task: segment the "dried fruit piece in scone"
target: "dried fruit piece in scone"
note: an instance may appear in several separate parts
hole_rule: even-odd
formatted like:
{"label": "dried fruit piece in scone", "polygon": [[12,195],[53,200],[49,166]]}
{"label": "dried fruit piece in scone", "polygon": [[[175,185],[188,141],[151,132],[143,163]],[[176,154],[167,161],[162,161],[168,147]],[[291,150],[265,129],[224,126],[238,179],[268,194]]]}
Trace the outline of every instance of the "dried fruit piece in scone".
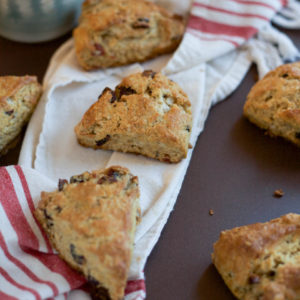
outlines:
{"label": "dried fruit piece in scone", "polygon": [[244,114],[250,121],[266,131],[271,137],[279,136],[284,138],[299,146],[300,146],[300,62],[297,63],[285,64],[268,73],[265,77],[254,85],[249,94],[246,102],[244,106]]}
{"label": "dried fruit piece in scone", "polygon": [[0,76],[0,155],[4,155],[9,149],[15,146],[15,142],[23,127],[28,121],[39,99],[42,92],[42,88],[35,76]]}
{"label": "dried fruit piece in scone", "polygon": [[213,262],[229,288],[238,299],[249,300],[293,300],[300,299],[300,215],[296,214],[288,214],[265,223],[258,223],[227,230],[222,232],[219,239],[214,245],[214,252],[212,255]]}
{"label": "dried fruit piece in scone", "polygon": [[67,180],[59,180],[59,186],[58,191],[48,193],[42,192],[41,199],[36,210],[35,215],[50,239],[51,243],[57,250],[61,258],[65,260],[70,266],[82,273],[93,287],[94,291],[100,299],[118,300],[123,299],[129,269],[131,261],[136,225],[140,219],[139,196],[138,179],[125,168],[115,166],[104,170],[86,172],[80,175],[71,177],[69,184]]}
{"label": "dried fruit piece in scone", "polygon": [[92,105],[84,115],[81,121],[75,128],[75,132],[79,143],[84,146],[89,147],[141,154],[156,159],[167,162],[177,162],[186,157],[187,153],[192,126],[192,117],[189,99],[179,86],[160,73],[156,73],[152,71],[146,71],[128,76],[116,87],[115,92],[107,87],[100,96],[97,102]]}
{"label": "dried fruit piece in scone", "polygon": [[163,8],[153,3],[143,0],[86,0],[82,6],[82,13],[78,27],[73,31],[77,59],[80,65],[87,70],[99,68],[104,68],[124,65],[135,62],[141,62],[159,55],[171,52],[176,49],[182,38],[184,30],[184,23],[182,18],[176,15],[173,15]]}

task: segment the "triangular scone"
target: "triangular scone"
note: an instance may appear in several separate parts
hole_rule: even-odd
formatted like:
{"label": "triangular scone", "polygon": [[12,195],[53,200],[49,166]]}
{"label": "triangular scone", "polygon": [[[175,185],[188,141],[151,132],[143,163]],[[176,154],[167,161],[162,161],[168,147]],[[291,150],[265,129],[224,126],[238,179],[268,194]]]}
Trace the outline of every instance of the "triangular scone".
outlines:
{"label": "triangular scone", "polygon": [[217,269],[232,292],[238,299],[249,300],[293,300],[300,299],[300,215],[296,214],[288,214],[265,223],[259,223],[236,228],[222,232],[219,239],[214,246],[213,261]]}
{"label": "triangular scone", "polygon": [[285,64],[268,73],[265,77],[254,85],[249,94],[246,102],[244,106],[244,114],[250,121],[266,131],[271,137],[279,136],[284,138],[299,146],[300,146],[300,62],[297,63]]}
{"label": "triangular scone", "polygon": [[29,120],[37,104],[42,92],[42,87],[38,82],[36,76],[27,76],[0,76],[0,156],[5,154],[9,149],[14,147],[16,143],[15,141],[21,132],[22,128]]}
{"label": "triangular scone", "polygon": [[187,153],[192,124],[192,116],[190,107],[190,103],[187,96],[178,85],[160,73],[156,73],[151,71],[144,72],[131,75],[127,77],[116,87],[115,92],[107,87],[99,97],[98,101],[91,106],[75,129],[78,141],[82,145],[88,147],[106,149],[140,154],[167,162],[177,162],[186,157]]}
{"label": "triangular scone", "polygon": [[181,17],[173,15],[163,8],[153,3],[143,0],[86,0],[82,6],[82,13],[79,24],[73,33],[77,58],[80,65],[87,70],[91,69],[102,68],[124,65],[135,62],[141,62],[159,55],[171,52],[176,49],[182,38],[184,31],[184,23]]}
{"label": "triangular scone", "polygon": [[103,299],[119,300],[123,298],[132,255],[136,225],[140,217],[138,180],[127,169],[120,167],[110,167],[110,168],[90,173],[86,172],[81,175],[71,177],[69,184],[66,180],[59,180],[59,190],[51,193],[42,192],[41,199],[36,210],[35,215],[47,233],[52,244],[56,248],[60,255],[69,265],[82,273],[90,283],[96,287],[97,295]]}

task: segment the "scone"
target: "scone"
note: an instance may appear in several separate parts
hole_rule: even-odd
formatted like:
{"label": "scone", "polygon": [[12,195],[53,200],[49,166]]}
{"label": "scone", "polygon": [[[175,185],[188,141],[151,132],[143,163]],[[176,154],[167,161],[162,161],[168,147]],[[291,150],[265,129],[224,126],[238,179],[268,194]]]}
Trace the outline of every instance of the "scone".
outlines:
{"label": "scone", "polygon": [[156,73],[151,71],[145,71],[142,73],[137,73],[124,78],[114,91],[107,87],[99,97],[98,101],[91,106],[75,129],[78,141],[82,145],[88,147],[105,149],[140,154],[156,159],[167,162],[177,162],[186,157],[192,125],[191,105],[186,94],[182,90],[179,86],[160,73]]}
{"label": "scone", "polygon": [[222,232],[219,239],[214,245],[214,252],[212,256],[213,262],[229,288],[238,299],[249,300],[293,300],[300,299],[300,215],[296,214],[288,214],[265,223],[258,223],[227,230]]}
{"label": "scone", "polygon": [[283,65],[268,73],[264,78],[254,85],[249,94],[246,102],[244,106],[244,114],[251,122],[264,129],[272,136],[280,136],[300,146],[300,62]]}
{"label": "scone", "polygon": [[65,260],[71,267],[80,271],[95,288],[98,299],[104,299],[119,300],[123,298],[132,255],[136,225],[140,217],[138,180],[125,168],[117,166],[103,170],[84,173],[80,175],[71,177],[69,184],[66,180],[60,180],[58,191],[48,193],[42,192],[41,199],[35,212],[36,217],[48,235],[52,245],[57,249],[61,258]]}
{"label": "scone", "polygon": [[73,32],[75,43],[76,54],[79,64],[86,70],[111,67],[124,65],[136,62],[141,62],[159,55],[171,52],[176,49],[182,38],[184,31],[184,23],[181,17],[173,15],[163,8],[153,3],[143,0],[86,0],[82,6],[82,12],[79,25]]}
{"label": "scone", "polygon": [[38,101],[42,91],[41,85],[37,82],[37,78],[34,76],[24,76],[20,77],[16,76],[0,76],[0,149],[0,155],[4,155],[7,151],[14,146],[14,142],[20,133],[23,127],[29,119]]}

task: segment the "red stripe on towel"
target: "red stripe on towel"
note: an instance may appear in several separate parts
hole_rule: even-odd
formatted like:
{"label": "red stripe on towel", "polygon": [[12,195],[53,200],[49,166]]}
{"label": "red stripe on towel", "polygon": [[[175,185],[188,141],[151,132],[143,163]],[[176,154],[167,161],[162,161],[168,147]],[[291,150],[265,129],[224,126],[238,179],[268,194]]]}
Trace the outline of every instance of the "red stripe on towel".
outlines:
{"label": "red stripe on towel", "polygon": [[0,233],[0,246],[3,250],[4,253],[6,257],[20,269],[29,277],[34,281],[35,281],[38,283],[45,284],[49,286],[52,290],[53,291],[53,295],[55,296],[59,294],[59,292],[57,288],[52,282],[43,280],[37,277],[29,268],[16,258],[10,254],[2,234]]}
{"label": "red stripe on towel", "polygon": [[36,219],[33,212],[34,212],[35,208],[34,205],[29,189],[25,176],[20,166],[15,166],[15,169],[17,172],[21,182],[25,196],[27,200],[29,207],[36,223],[44,239],[47,249],[47,250],[49,253],[53,253],[53,251],[49,241],[45,233],[40,224]]}
{"label": "red stripe on towel", "polygon": [[42,299],[38,293],[33,289],[32,289],[20,284],[11,277],[4,269],[0,267],[0,273],[6,280],[19,289],[25,291],[27,291],[34,295],[37,300],[41,300]]}
{"label": "red stripe on towel", "polygon": [[39,241],[35,235],[32,231],[30,226],[24,214],[16,194],[13,183],[8,172],[5,168],[0,168],[0,175],[1,179],[0,186],[0,201],[11,224],[18,236],[18,242],[21,247],[29,247],[38,250],[39,248]]}
{"label": "red stripe on towel", "polygon": [[191,15],[188,23],[188,27],[206,33],[214,34],[219,35],[225,35],[246,38],[244,39],[248,39],[254,35],[258,30],[257,28],[250,26],[238,26],[228,25],[208,20],[199,16]]}
{"label": "red stripe on towel", "polygon": [[146,290],[145,285],[145,281],[142,279],[138,280],[129,280],[125,289],[125,295],[142,290],[145,292]]}

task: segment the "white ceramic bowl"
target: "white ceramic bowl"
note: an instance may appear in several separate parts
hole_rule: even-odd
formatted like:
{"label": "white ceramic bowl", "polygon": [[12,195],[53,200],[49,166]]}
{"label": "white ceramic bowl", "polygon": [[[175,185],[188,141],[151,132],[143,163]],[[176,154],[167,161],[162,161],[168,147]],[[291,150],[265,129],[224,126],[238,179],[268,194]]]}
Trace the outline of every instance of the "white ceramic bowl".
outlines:
{"label": "white ceramic bowl", "polygon": [[24,42],[39,42],[53,39],[69,31],[77,22],[83,0],[0,0],[0,35],[12,40]]}

